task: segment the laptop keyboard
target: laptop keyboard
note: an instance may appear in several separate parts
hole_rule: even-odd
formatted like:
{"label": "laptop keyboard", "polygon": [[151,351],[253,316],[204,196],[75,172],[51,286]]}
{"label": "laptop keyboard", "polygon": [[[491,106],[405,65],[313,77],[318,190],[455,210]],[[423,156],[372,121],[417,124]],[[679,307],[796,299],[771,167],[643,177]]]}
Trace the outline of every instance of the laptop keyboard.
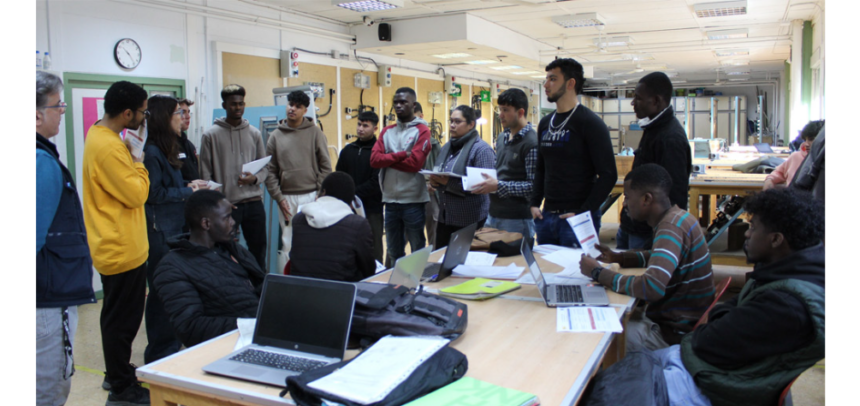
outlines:
{"label": "laptop keyboard", "polygon": [[308,359],[252,349],[248,349],[230,358],[230,360],[235,361],[265,366],[285,370],[301,372],[318,368],[327,365],[327,363]]}
{"label": "laptop keyboard", "polygon": [[433,276],[438,274],[441,269],[441,263],[430,263],[425,266],[425,267],[424,271],[422,275],[422,278],[429,278]]}
{"label": "laptop keyboard", "polygon": [[555,285],[556,289],[556,296],[557,302],[564,303],[583,303],[583,298],[581,286],[577,285]]}

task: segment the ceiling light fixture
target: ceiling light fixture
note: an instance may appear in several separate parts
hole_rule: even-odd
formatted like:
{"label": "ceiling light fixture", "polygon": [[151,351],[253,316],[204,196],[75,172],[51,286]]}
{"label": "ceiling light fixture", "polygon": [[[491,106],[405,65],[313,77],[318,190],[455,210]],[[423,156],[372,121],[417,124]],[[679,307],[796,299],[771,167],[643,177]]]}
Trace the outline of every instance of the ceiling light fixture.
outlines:
{"label": "ceiling light fixture", "polygon": [[743,81],[747,81],[751,78],[729,78],[728,80],[731,82],[738,82]]}
{"label": "ceiling light fixture", "polygon": [[402,0],[374,0],[354,1],[332,0],[332,5],[358,12],[366,12],[379,11],[397,8],[401,8],[405,5]]}
{"label": "ceiling light fixture", "polygon": [[493,60],[476,60],[472,61],[467,61],[463,62],[466,64],[473,65],[481,65],[494,64],[499,63],[499,61]]}
{"label": "ceiling light fixture", "polygon": [[578,14],[559,16],[552,17],[553,22],[565,28],[573,28],[597,26],[603,26],[605,21],[596,13],[580,13]]}
{"label": "ceiling light fixture", "polygon": [[749,38],[749,30],[745,28],[740,29],[724,30],[710,31],[706,33],[708,39],[713,40],[735,39],[742,38]]}
{"label": "ceiling light fixture", "polygon": [[521,66],[507,65],[506,66],[502,66],[490,67],[490,69],[499,70],[505,70],[522,69],[522,67]]}
{"label": "ceiling light fixture", "polygon": [[518,72],[510,72],[511,74],[516,75],[534,75],[539,73],[541,72],[535,71],[522,71]]}
{"label": "ceiling light fixture", "polygon": [[714,50],[716,56],[719,57],[742,56],[749,56],[749,49],[726,49],[724,50]]}
{"label": "ceiling light fixture", "polygon": [[546,78],[545,75],[535,75],[533,76],[529,76],[532,78],[540,79],[544,79]]}
{"label": "ceiling light fixture", "polygon": [[622,36],[618,37],[611,37],[603,39],[595,38],[593,41],[595,46],[603,47],[624,46],[629,45],[634,42],[631,37],[627,36]]}
{"label": "ceiling light fixture", "polygon": [[687,83],[687,80],[683,79],[680,79],[676,80],[671,80],[670,82],[673,84],[680,84]]}
{"label": "ceiling light fixture", "polygon": [[720,17],[744,15],[747,15],[747,1],[729,1],[725,2],[706,3],[694,4],[694,11],[697,17],[701,18],[712,17]]}
{"label": "ceiling light fixture", "polygon": [[729,71],[724,73],[727,75],[733,76],[742,75],[749,75],[750,73],[750,71]]}
{"label": "ceiling light fixture", "polygon": [[463,58],[470,57],[473,55],[466,53],[449,53],[445,54],[442,54],[432,55],[433,57],[442,59],[446,59]]}
{"label": "ceiling light fixture", "polygon": [[749,65],[749,60],[724,60],[726,61],[721,61],[721,65],[724,66],[745,66]]}

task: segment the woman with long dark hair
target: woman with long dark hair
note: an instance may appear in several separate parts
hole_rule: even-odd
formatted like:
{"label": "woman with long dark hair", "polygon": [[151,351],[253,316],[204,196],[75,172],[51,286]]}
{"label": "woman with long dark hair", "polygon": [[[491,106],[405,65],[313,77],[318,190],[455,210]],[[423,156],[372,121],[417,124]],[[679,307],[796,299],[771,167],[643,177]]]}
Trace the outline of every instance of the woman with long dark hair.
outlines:
{"label": "woman with long dark hair", "polygon": [[161,259],[169,250],[167,241],[182,233],[185,200],[195,191],[206,188],[206,181],[195,180],[187,184],[183,182],[180,168],[183,162],[179,159],[176,139],[180,135],[183,111],[174,97],[155,95],[148,100],[147,139],[145,149],[144,165],[149,173],[150,185],[149,195],[145,206],[149,246],[149,256],[147,264],[147,274],[150,290],[146,303],[145,315],[148,344],[145,350],[144,359],[147,364],[177,352],[181,346],[161,302],[153,288],[153,280],[154,272]]}

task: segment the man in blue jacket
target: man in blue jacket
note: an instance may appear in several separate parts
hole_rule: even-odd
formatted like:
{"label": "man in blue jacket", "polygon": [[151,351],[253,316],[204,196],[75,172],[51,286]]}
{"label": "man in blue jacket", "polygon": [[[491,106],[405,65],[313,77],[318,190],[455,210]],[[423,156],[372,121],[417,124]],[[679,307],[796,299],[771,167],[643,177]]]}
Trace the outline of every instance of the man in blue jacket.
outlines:
{"label": "man in blue jacket", "polygon": [[72,346],[77,326],[77,305],[96,302],[92,286],[92,261],[88,245],[80,199],[70,172],[60,160],[56,146],[48,140],[58,134],[61,118],[65,111],[66,104],[60,100],[64,85],[61,79],[50,73],[38,71],[36,81],[37,98],[36,103],[37,223],[36,295],[37,341],[37,405],[50,405],[63,404],[69,395],[74,367]]}

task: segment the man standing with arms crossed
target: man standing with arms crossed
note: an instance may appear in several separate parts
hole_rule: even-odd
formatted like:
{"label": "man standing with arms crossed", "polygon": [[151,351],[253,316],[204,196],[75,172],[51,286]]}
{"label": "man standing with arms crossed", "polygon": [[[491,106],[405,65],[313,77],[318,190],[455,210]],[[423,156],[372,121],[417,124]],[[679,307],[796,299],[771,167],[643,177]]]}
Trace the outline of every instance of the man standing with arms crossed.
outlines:
{"label": "man standing with arms crossed", "polygon": [[[580,247],[579,243],[566,219],[587,211],[591,212],[595,230],[600,233],[600,206],[609,194],[617,181],[617,169],[608,130],[602,119],[586,107],[579,104],[577,98],[584,85],[583,66],[571,58],[555,59],[546,68],[546,80],[544,87],[548,100],[558,106],[556,111],[542,119],[538,127],[538,155],[533,194],[531,200],[531,210],[536,226],[538,244],[553,244],[571,247]],[[543,211],[539,208],[544,202]]]}
{"label": "man standing with arms crossed", "polygon": [[260,131],[243,118],[245,106],[245,88],[231,83],[221,91],[222,106],[226,111],[226,117],[216,119],[215,124],[202,134],[200,154],[200,174],[202,180],[210,180],[222,184],[221,191],[236,208],[231,212],[238,229],[240,225],[249,250],[255,257],[261,269],[265,269],[266,233],[266,216],[262,200],[263,192],[259,185],[265,181],[268,173],[265,167],[255,174],[241,171],[243,165],[267,156]]}
{"label": "man standing with arms crossed", "polygon": [[392,263],[405,255],[405,246],[404,231],[413,253],[427,245],[424,232],[425,224],[425,204],[430,200],[424,176],[418,173],[422,168],[431,150],[430,131],[425,121],[415,115],[416,94],[412,88],[403,87],[396,90],[393,101],[397,122],[384,128],[373,148],[370,163],[373,168],[380,168],[379,178],[385,205],[385,230],[389,257]]}
{"label": "man standing with arms crossed", "polygon": [[132,344],[143,318],[146,292],[146,262],[149,252],[144,205],[147,200],[150,186],[148,173],[143,163],[143,151],[139,158],[130,153],[131,147],[127,140],[125,146],[119,133],[126,129],[139,129],[148,116],[146,91],[138,85],[125,81],[112,84],[104,96],[104,116],[88,130],[83,153],[83,176],[84,216],[88,240],[94,266],[100,274],[104,296],[100,322],[107,381],[111,389],[105,406],[136,405],[150,405],[149,391],[136,382],[135,369],[130,363]]}

